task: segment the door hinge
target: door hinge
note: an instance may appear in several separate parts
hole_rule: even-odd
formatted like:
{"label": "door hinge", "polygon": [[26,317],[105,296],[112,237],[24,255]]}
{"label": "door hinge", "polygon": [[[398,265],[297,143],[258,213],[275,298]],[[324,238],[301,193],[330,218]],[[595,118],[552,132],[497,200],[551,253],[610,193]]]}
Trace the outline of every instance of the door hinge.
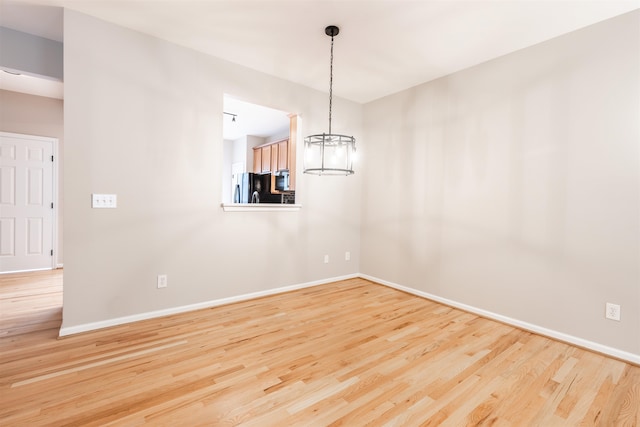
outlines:
{"label": "door hinge", "polygon": [[52,201],[51,203],[51,207],[53,210],[54,206],[54,204]]}
{"label": "door hinge", "polygon": [[52,163],[54,161],[54,157],[52,154],[51,159]]}
{"label": "door hinge", "polygon": [[51,249],[50,254],[52,257],[53,255],[53,249]]}

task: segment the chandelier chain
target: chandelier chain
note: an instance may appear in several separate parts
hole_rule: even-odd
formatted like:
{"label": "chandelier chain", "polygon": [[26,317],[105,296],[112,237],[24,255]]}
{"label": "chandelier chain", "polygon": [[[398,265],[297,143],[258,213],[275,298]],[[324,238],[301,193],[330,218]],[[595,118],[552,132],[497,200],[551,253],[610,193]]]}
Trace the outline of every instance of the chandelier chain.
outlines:
{"label": "chandelier chain", "polygon": [[333,75],[333,61],[334,53],[333,55],[334,48],[333,50],[334,44],[334,36],[331,36],[331,43],[330,66],[330,75],[329,108],[329,134],[332,134],[331,126],[332,116],[332,95]]}

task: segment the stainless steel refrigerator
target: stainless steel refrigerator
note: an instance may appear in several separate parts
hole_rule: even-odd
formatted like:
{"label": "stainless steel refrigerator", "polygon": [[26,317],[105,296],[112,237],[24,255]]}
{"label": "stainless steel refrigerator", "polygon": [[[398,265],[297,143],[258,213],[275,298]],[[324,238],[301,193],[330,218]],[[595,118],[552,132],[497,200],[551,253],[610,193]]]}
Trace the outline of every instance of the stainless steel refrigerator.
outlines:
{"label": "stainless steel refrigerator", "polygon": [[241,173],[234,177],[235,185],[233,203],[259,203],[261,198],[264,199],[268,192],[268,181],[269,175],[262,175],[251,173]]}

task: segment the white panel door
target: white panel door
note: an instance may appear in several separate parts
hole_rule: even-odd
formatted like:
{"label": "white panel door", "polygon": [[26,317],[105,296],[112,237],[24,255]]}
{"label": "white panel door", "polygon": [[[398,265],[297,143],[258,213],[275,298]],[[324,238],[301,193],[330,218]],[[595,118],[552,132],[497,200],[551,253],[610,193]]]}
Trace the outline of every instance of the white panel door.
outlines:
{"label": "white panel door", "polygon": [[0,134],[0,273],[53,268],[53,157],[54,139],[12,134]]}

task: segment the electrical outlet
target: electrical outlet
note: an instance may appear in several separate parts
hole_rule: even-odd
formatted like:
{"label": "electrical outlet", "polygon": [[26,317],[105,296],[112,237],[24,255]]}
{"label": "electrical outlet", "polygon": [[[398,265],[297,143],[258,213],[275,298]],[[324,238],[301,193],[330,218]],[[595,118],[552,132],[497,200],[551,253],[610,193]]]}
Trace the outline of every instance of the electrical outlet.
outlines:
{"label": "electrical outlet", "polygon": [[350,261],[350,252],[348,251],[346,252],[345,253],[345,261]]}
{"label": "electrical outlet", "polygon": [[606,312],[605,314],[607,319],[618,321],[620,321],[621,317],[621,310],[620,305],[611,303],[606,303]]}
{"label": "electrical outlet", "polygon": [[324,263],[329,263],[329,255],[324,255]]}
{"label": "electrical outlet", "polygon": [[157,278],[157,287],[158,289],[162,288],[166,288],[168,285],[168,279],[167,275],[158,275]]}

